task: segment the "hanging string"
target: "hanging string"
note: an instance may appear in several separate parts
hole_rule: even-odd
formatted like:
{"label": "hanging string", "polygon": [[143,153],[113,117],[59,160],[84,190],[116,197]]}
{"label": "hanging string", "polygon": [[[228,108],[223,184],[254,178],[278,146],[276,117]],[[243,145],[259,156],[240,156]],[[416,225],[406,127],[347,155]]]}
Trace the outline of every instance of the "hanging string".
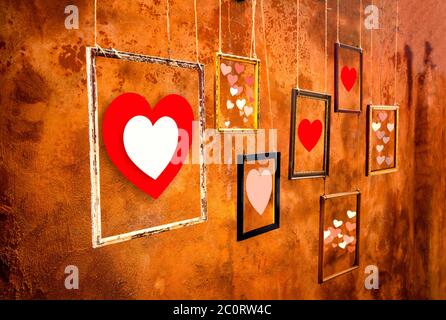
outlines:
{"label": "hanging string", "polygon": [[218,52],[221,53],[222,51],[222,34],[221,30],[222,20],[222,13],[221,15],[222,7],[221,0],[219,0],[219,43],[218,48],[219,48]]}
{"label": "hanging string", "polygon": [[[370,78],[371,76],[369,91],[370,89],[370,104],[373,105],[373,28],[370,28]],[[374,6],[374,1],[372,0],[371,5]]]}
{"label": "hanging string", "polygon": [[340,37],[339,34],[340,25],[339,8],[339,0],[337,0],[337,15],[336,13],[337,19],[336,33],[337,35],[337,43],[341,42],[340,41]]}
{"label": "hanging string", "polygon": [[265,21],[264,14],[264,9],[263,0],[260,0],[261,13],[262,25],[262,30],[264,46],[265,63],[266,67],[267,87],[268,98],[269,108],[270,122],[271,128],[274,128],[274,123],[271,100],[270,87],[269,67],[268,62],[267,46],[266,35]]}
{"label": "hanging string", "polygon": [[[363,4],[362,0],[360,0],[359,7],[359,47],[362,48],[362,16]],[[355,140],[357,141],[357,145],[356,149],[357,155],[356,154],[357,162],[358,174],[360,177],[361,159],[360,161],[361,147],[361,141],[362,141],[359,137]],[[358,134],[361,132],[360,127],[360,119],[361,113],[357,113],[357,128],[356,133]],[[359,191],[359,178],[355,179],[356,185],[356,190]]]}
{"label": "hanging string", "polygon": [[170,26],[170,4],[169,0],[166,0],[166,16],[167,24],[168,48],[168,54],[169,60],[171,57],[171,43]]}
{"label": "hanging string", "polygon": [[[383,93],[382,86],[382,72],[379,72],[379,102],[382,106],[383,104],[383,96],[382,91]],[[382,12],[381,21],[383,21],[382,24],[382,28],[384,31],[385,27],[384,25],[385,17],[384,15],[385,13],[383,9],[383,0],[381,0],[380,3],[380,11]],[[383,70],[383,55],[381,52],[379,61],[380,69],[381,71]]]}
{"label": "hanging string", "polygon": [[[228,1],[227,6],[227,18],[228,24],[227,22],[228,31],[229,35],[231,35],[231,3],[232,2]],[[230,49],[232,49],[232,39],[230,36],[229,44]]]}
{"label": "hanging string", "polygon": [[252,57],[256,58],[256,47],[255,28],[255,24],[256,6],[256,0],[252,0],[252,19],[251,42],[250,55],[251,59]]}
{"label": "hanging string", "polygon": [[[328,43],[327,45],[328,39],[328,5],[327,0],[325,0],[325,34],[324,38],[325,52],[324,61],[325,67],[324,71],[325,75],[325,81],[324,85],[325,89],[325,93],[327,94],[328,86],[328,81],[327,72],[328,68],[327,64],[328,60]],[[326,190],[327,178],[328,177],[324,176],[324,195],[326,195]],[[324,169],[328,170],[328,167]]]}
{"label": "hanging string", "polygon": [[195,40],[196,58],[196,62],[199,63],[199,54],[198,37],[198,33],[197,8],[196,0],[194,0],[194,11],[195,29]]}
{"label": "hanging string", "polygon": [[328,7],[327,0],[325,0],[325,36],[324,40],[325,44],[325,52],[324,61],[325,67],[324,71],[325,75],[325,81],[324,88],[325,93],[327,93],[328,87],[328,78],[327,74],[328,70],[328,26]]}
{"label": "hanging string", "polygon": [[360,0],[359,9],[359,47],[362,48],[362,14],[363,2],[364,1]]}
{"label": "hanging string", "polygon": [[[102,49],[102,48],[97,42],[97,0],[94,0],[94,43],[95,47],[101,51],[104,56],[107,56],[106,52]],[[112,48],[112,50],[114,50],[116,55],[120,58],[121,58],[119,54],[116,50]]]}
{"label": "hanging string", "polygon": [[299,89],[299,45],[300,25],[300,0],[297,0],[296,3],[296,88]]}
{"label": "hanging string", "polygon": [[398,49],[398,42],[399,22],[399,0],[396,0],[396,16],[395,35],[395,43],[394,68],[394,105],[397,105],[397,69]]}
{"label": "hanging string", "polygon": [[97,0],[94,0],[94,43],[97,48]]}

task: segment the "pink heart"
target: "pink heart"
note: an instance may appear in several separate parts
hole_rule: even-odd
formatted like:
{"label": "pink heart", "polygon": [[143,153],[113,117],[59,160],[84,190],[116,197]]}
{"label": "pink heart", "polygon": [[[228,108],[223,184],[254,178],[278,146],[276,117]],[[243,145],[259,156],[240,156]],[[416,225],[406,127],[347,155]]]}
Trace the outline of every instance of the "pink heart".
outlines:
{"label": "pink heart", "polygon": [[356,229],[356,223],[352,223],[348,222],[346,224],[346,228],[348,231],[352,231],[352,230]]}
{"label": "pink heart", "polygon": [[254,82],[254,80],[253,76],[249,76],[245,78],[246,85],[247,83],[250,87]]}
{"label": "pink heart", "polygon": [[334,239],[331,235],[323,241],[325,242],[323,243],[327,244],[331,243]]}
{"label": "pink heart", "polygon": [[238,74],[242,73],[244,71],[245,67],[244,65],[237,63],[235,63],[234,68],[235,66],[235,70],[237,73]]}
{"label": "pink heart", "polygon": [[230,86],[232,86],[237,82],[238,78],[238,76],[236,75],[229,74],[227,77],[228,83],[229,81]]}
{"label": "pink heart", "polygon": [[386,157],[385,161],[387,165],[390,165],[393,161],[393,156],[388,156],[390,157]]}
{"label": "pink heart", "polygon": [[247,95],[248,99],[252,99],[254,94],[254,92],[251,87],[246,87],[246,97]]}
{"label": "pink heart", "polygon": [[355,237],[353,236],[344,235],[343,238],[344,242],[346,242],[348,244],[352,243],[355,239]]}
{"label": "pink heart", "polygon": [[248,199],[258,214],[262,215],[268,204],[271,196],[272,190],[272,176],[270,170],[264,170],[260,173],[258,169],[253,169],[249,171],[246,180],[246,186]]}
{"label": "pink heart", "polygon": [[379,112],[378,114],[378,118],[379,118],[381,122],[385,120],[387,117],[388,116],[386,112]]}
{"label": "pink heart", "polygon": [[377,130],[376,135],[378,139],[382,139],[384,137],[385,133],[384,131],[378,131]]}
{"label": "pink heart", "polygon": [[337,237],[338,235],[341,231],[341,229],[334,229],[333,227],[329,227],[328,229],[333,237]]}
{"label": "pink heart", "polygon": [[384,156],[377,156],[377,157],[376,159],[378,164],[380,165],[384,162],[386,157]]}
{"label": "pink heart", "polygon": [[236,87],[238,92],[237,95],[240,95],[243,91],[244,87],[243,89],[243,86],[235,86],[235,89]]}
{"label": "pink heart", "polygon": [[227,65],[223,63],[221,63],[221,71],[224,76],[225,76],[231,72],[232,71],[232,67]]}
{"label": "pink heart", "polygon": [[332,243],[332,247],[335,248],[339,245],[335,243]]}
{"label": "pink heart", "polygon": [[356,246],[349,246],[347,247],[348,251],[348,252],[352,253],[353,252],[356,250]]}

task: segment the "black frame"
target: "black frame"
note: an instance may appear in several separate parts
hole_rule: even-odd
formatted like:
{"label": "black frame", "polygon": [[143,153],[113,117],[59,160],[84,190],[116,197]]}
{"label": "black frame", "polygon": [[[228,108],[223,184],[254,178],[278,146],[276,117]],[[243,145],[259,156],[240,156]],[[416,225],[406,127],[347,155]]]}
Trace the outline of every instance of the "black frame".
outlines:
{"label": "black frame", "polygon": [[[324,195],[320,196],[320,212],[319,235],[319,247],[318,270],[318,283],[321,284],[327,281],[335,278],[342,275],[350,272],[359,268],[359,260],[360,238],[360,220],[361,194],[359,190],[355,191]],[[353,266],[347,269],[331,275],[324,277],[323,268],[323,263],[324,235],[323,235],[325,224],[325,203],[329,200],[335,198],[352,196],[356,194],[356,213],[357,211],[356,220],[357,227],[356,230],[356,241],[355,262]]]}
{"label": "black frame", "polygon": [[[251,154],[247,155],[243,154],[237,156],[237,241],[241,241],[267,232],[279,228],[280,224],[280,152],[269,152],[267,153]],[[264,160],[267,159],[274,159],[276,169],[274,175],[274,188],[273,192],[274,208],[274,223],[246,232],[244,232],[244,196],[245,190],[244,185],[244,166],[246,161],[251,161]]]}
{"label": "black frame", "polygon": [[[363,50],[362,48],[349,45],[338,42],[335,43],[334,58],[335,69],[334,74],[334,92],[335,96],[334,109],[335,112],[344,113],[362,113],[363,95]],[[345,49],[357,52],[359,53],[360,59],[359,81],[360,81],[359,103],[360,105],[359,110],[343,109],[339,107],[339,52],[341,49]]]}
{"label": "black frame", "polygon": [[[310,91],[293,88],[292,91],[290,131],[289,159],[288,178],[290,180],[313,178],[323,178],[329,176],[329,156],[330,134],[330,121],[331,99],[330,95]],[[295,174],[294,171],[295,161],[296,125],[297,103],[298,97],[311,98],[309,99],[321,100],[325,102],[325,114],[324,137],[324,148],[323,171],[306,171]]]}

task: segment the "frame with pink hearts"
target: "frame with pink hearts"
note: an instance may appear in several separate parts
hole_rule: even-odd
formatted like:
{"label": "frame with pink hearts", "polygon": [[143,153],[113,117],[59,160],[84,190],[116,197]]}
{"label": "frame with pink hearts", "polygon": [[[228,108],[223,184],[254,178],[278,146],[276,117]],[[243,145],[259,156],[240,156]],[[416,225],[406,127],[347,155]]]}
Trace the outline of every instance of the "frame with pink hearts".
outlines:
{"label": "frame with pink hearts", "polygon": [[[237,160],[237,241],[245,240],[270,231],[280,227],[280,152],[270,152],[268,153],[248,154],[238,155]],[[275,170],[272,194],[273,198],[274,222],[268,225],[263,226],[256,229],[245,232],[244,227],[245,199],[244,197],[245,193],[245,187],[244,170],[245,162],[252,161],[266,160],[270,159],[274,160]]]}
{"label": "frame with pink hearts", "polygon": [[[320,196],[320,208],[319,247],[318,270],[318,283],[321,284],[327,281],[350,272],[354,270],[359,268],[359,251],[360,229],[360,216],[361,198],[361,194],[359,190],[351,192],[345,192],[333,194],[325,195]],[[355,214],[356,222],[356,232],[355,233],[356,237],[354,262],[351,267],[333,274],[325,275],[324,270],[324,241],[325,219],[326,203],[331,200],[336,198],[345,197],[352,197],[356,197],[356,210]]]}
{"label": "frame with pink hearts", "polygon": [[[368,105],[367,120],[367,129],[366,166],[366,175],[369,176],[390,173],[398,171],[398,165],[399,161],[398,156],[398,140],[399,122],[398,124],[399,116],[399,106]],[[375,133],[373,127],[373,111],[386,111],[394,112],[394,120],[392,132],[387,132],[392,134],[394,141],[393,156],[393,167],[385,168],[376,170],[373,170],[372,165],[374,151],[373,148],[375,147],[372,143],[372,135]],[[381,145],[384,146],[384,143]]]}
{"label": "frame with pink hearts", "polygon": [[[204,73],[204,65],[196,62],[191,62],[138,54],[94,47],[87,47],[86,51],[88,99],[89,125],[90,163],[91,197],[92,244],[93,248],[96,248],[168,231],[201,223],[207,221],[207,205],[206,172],[204,145],[205,118]],[[198,105],[199,122],[200,157],[200,216],[184,220],[110,236],[102,237],[100,182],[99,153],[98,106],[96,64],[96,57],[101,57],[135,62],[166,65],[175,68],[183,68],[196,70],[198,75],[198,87],[199,103]]]}
{"label": "frame with pink hearts", "polygon": [[[254,132],[259,129],[260,105],[260,60],[258,59],[217,52],[216,57],[216,71],[215,94],[215,127],[218,132],[243,133],[247,133]],[[253,85],[254,85],[253,92],[253,104],[252,108],[253,124],[253,128],[243,127],[226,127],[222,125],[221,98],[221,83],[222,79],[221,70],[221,61],[223,60],[237,62],[254,66]]]}
{"label": "frame with pink hearts", "polygon": [[[290,132],[289,157],[288,179],[290,180],[314,178],[323,178],[329,175],[329,153],[330,131],[330,121],[331,99],[330,95],[304,90],[293,88],[292,90]],[[325,111],[323,136],[324,142],[324,150],[322,170],[320,171],[302,171],[295,174],[295,158],[296,136],[296,122],[298,102],[299,98],[319,100],[324,102]]]}
{"label": "frame with pink hearts", "polygon": [[[335,43],[334,58],[334,111],[341,113],[362,113],[363,91],[363,81],[362,77],[363,71],[363,49],[361,48],[337,42]],[[340,83],[341,85],[340,77],[339,58],[342,50],[347,50],[355,52],[359,55],[359,73],[358,77],[359,81],[359,95],[358,99],[359,109],[348,109],[340,107]]]}

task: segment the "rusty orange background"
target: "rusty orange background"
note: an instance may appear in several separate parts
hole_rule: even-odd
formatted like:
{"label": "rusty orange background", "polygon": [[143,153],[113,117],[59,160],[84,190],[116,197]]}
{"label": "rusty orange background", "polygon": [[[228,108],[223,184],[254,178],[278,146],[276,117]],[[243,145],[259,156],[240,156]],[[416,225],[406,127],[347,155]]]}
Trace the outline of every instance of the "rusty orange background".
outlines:
{"label": "rusty orange background", "polygon": [[[209,165],[208,170],[208,223],[98,249],[91,248],[89,157],[85,47],[94,44],[93,1],[5,0],[0,3],[0,246],[0,298],[37,298],[250,299],[367,299],[446,298],[445,215],[445,136],[446,44],[444,40],[446,2],[438,0],[400,0],[400,26],[397,61],[398,71],[396,100],[400,105],[399,157],[400,170],[393,174],[365,177],[366,117],[332,113],[331,126],[330,176],[325,183],[320,179],[287,181],[291,88],[296,85],[296,1],[264,0],[266,34],[262,34],[260,0],[256,18],[256,52],[261,61],[261,127],[278,129],[278,151],[282,152],[281,203],[281,228],[242,242],[236,242],[236,169],[233,165]],[[321,285],[317,284],[319,201],[320,194],[354,190],[357,186],[362,192],[360,251],[360,269]],[[98,0],[98,42],[102,47],[160,56],[167,56],[165,1],[153,0],[126,1]],[[381,0],[381,29],[374,32],[373,65],[371,60],[370,31],[362,30],[362,44],[364,51],[364,103],[393,104],[395,93],[393,82],[395,1]],[[300,65],[300,88],[324,91],[324,3],[316,0],[301,0]],[[214,60],[218,45],[218,1],[198,0],[198,24],[200,61],[205,64],[206,121],[208,129],[214,125]],[[249,56],[251,2],[223,1],[223,52]],[[195,36],[192,1],[170,0],[172,55],[179,59],[194,60]],[[341,0],[340,38],[343,43],[359,44],[359,0]],[[328,93],[333,94],[333,45],[336,39],[336,1],[328,0]],[[372,292],[364,288],[364,267],[377,264],[380,272],[380,289]],[[66,30],[64,8],[70,4],[78,5],[81,23],[78,30]],[[79,266],[80,290],[66,290],[64,269],[68,265]],[[269,103],[265,49],[267,54],[271,99]]]}

